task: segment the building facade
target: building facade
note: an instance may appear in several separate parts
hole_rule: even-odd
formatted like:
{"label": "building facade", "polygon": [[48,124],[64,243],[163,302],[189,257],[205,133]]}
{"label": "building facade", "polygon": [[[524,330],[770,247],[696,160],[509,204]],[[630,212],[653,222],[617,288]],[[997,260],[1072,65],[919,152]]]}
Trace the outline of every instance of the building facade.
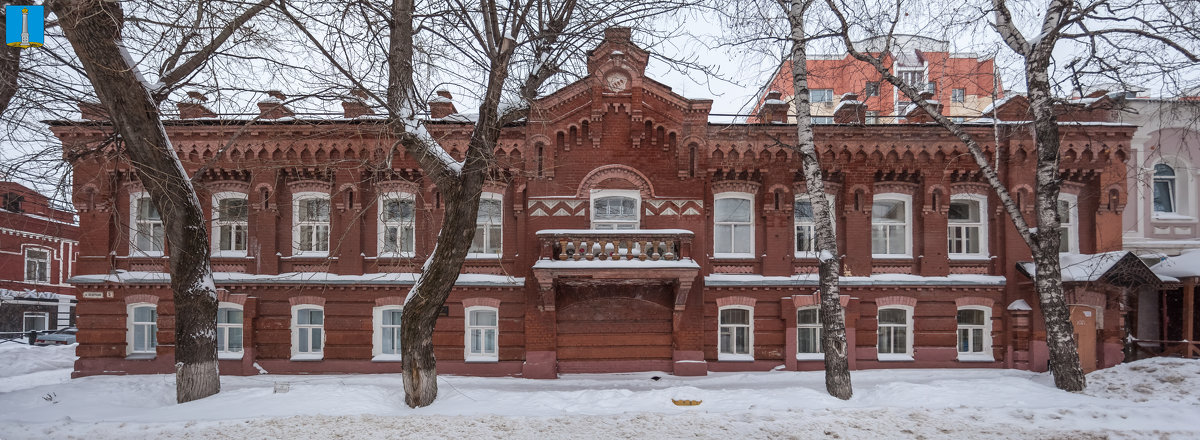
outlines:
{"label": "building facade", "polygon": [[[896,35],[891,42],[889,55],[883,59],[895,74],[917,90],[930,92],[929,100],[941,106],[943,115],[960,122],[980,117],[993,101],[1004,96],[1002,86],[995,72],[994,59],[976,54],[950,52],[948,42],[915,35]],[[901,91],[885,80],[871,65],[857,60],[847,53],[810,55],[807,61],[811,102],[810,109],[815,124],[835,123],[835,113],[848,93],[852,99],[866,105],[864,117],[868,123],[898,123],[906,121],[909,113],[916,109]],[[785,61],[768,84],[764,94],[758,98],[756,109],[769,102],[781,101],[788,104],[789,122],[795,122],[791,62]],[[865,53],[880,53],[885,49],[884,39],[880,37],[857,42],[856,47]],[[750,122],[762,122],[752,116]]]}
{"label": "building facade", "polygon": [[[589,76],[535,101],[527,120],[503,128],[483,195],[471,254],[437,324],[434,341],[439,373],[553,378],[562,373],[656,370],[691,376],[714,371],[821,370],[812,217],[797,154],[779,143],[795,140],[795,126],[784,124],[709,124],[710,100],[687,99],[643,74],[650,54],[630,42],[629,30],[617,28],[587,57]],[[179,105],[185,119],[167,122],[167,131],[189,174],[205,167],[196,184],[212,223],[213,263],[221,304],[217,320],[222,372],[227,374],[397,372],[399,310],[436,238],[443,206],[435,188],[405,152],[395,151],[382,120],[359,102],[345,102],[345,118],[281,118],[290,111],[273,101],[260,104],[264,117],[253,123],[187,116],[210,114],[194,102]],[[816,127],[845,266],[842,289],[852,368],[981,367],[1045,370],[1045,338],[1032,285],[1016,264],[1029,254],[960,144],[936,125],[863,123]],[[75,201],[84,229],[76,283],[83,290],[76,375],[173,372],[173,314],[160,220],[125,158],[112,149],[74,163]],[[1131,128],[1121,123],[1064,124],[1064,232],[1069,251],[1084,254],[1119,249]],[[1033,145],[1027,125],[969,126],[991,155],[999,148],[1001,176],[1013,187],[1023,210],[1032,214]],[[1122,288],[1090,283],[1069,294],[1073,306],[1099,317],[1095,349],[1085,355],[1103,367],[1120,362],[1123,332]],[[461,158],[473,127],[445,94],[432,100],[428,129],[451,154]],[[111,128],[104,121],[58,121],[51,126],[68,151],[97,144]]]}
{"label": "building facade", "polygon": [[10,336],[31,331],[45,331],[68,327],[74,324],[75,288],[67,282],[74,272],[78,247],[79,230],[72,212],[55,205],[46,197],[20,184],[13,182],[0,182],[0,333]]}

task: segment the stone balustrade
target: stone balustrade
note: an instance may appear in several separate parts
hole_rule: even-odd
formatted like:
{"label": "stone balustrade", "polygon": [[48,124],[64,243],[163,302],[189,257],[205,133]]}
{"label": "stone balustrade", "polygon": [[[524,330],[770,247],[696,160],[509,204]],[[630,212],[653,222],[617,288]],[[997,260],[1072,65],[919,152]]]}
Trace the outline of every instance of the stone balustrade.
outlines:
{"label": "stone balustrade", "polygon": [[557,229],[539,231],[537,235],[541,244],[541,259],[546,260],[571,261],[670,261],[691,260],[691,244],[694,234],[690,231],[678,229],[606,230],[578,230]]}

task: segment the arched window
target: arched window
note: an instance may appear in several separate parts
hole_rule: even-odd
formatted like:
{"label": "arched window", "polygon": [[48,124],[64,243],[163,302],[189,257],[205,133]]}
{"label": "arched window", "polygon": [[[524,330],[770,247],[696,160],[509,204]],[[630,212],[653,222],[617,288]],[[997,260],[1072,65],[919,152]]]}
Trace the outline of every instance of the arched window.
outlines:
{"label": "arched window", "polygon": [[723,257],[753,257],[754,247],[753,220],[753,195],[746,193],[723,193],[715,195],[714,212],[714,256],[718,258]]}
{"label": "arched window", "polygon": [[293,206],[293,255],[323,256],[328,254],[330,237],[330,202],[328,194],[312,192],[304,192],[295,195]]}
{"label": "arched window", "polygon": [[483,193],[480,198],[480,203],[476,222],[477,226],[468,257],[481,258],[494,258],[499,257],[502,251],[502,195],[494,193]]}
{"label": "arched window", "polygon": [[872,208],[872,253],[875,258],[906,258],[911,257],[912,242],[911,233],[911,196],[902,194],[880,194],[875,196]]}
{"label": "arched window", "polygon": [[753,360],[753,308],[746,306],[727,306],[719,309],[718,349],[718,360]]}
{"label": "arched window", "polygon": [[213,195],[213,219],[212,246],[214,256],[245,256],[247,251],[248,232],[248,198],[246,194],[231,192],[221,192]]}
{"label": "arched window", "polygon": [[1177,209],[1176,202],[1176,174],[1174,168],[1164,163],[1155,164],[1154,170],[1153,187],[1153,211],[1157,213],[1175,213]]}
{"label": "arched window", "polygon": [[390,361],[401,360],[401,344],[400,335],[402,310],[401,306],[391,305],[373,308],[374,335],[373,354],[375,361]]}
{"label": "arched window", "polygon": [[234,303],[220,302],[217,317],[217,343],[218,357],[224,359],[240,359],[243,354],[243,323],[244,319],[243,306]]}
{"label": "arched window", "polygon": [[630,230],[639,229],[639,218],[640,192],[633,190],[592,190],[591,198],[592,229],[607,230]]}
{"label": "arched window", "polygon": [[465,355],[466,361],[498,361],[498,310],[492,307],[480,306],[475,306],[466,308]]}
{"label": "arched window", "polygon": [[127,335],[127,355],[155,355],[157,343],[157,313],[155,304],[145,303],[135,303],[129,305],[127,309]]}
{"label": "arched window", "polygon": [[957,316],[958,345],[957,343],[958,359],[961,361],[994,361],[991,345],[991,311],[990,307],[974,306],[958,307]]}
{"label": "arched window", "polygon": [[913,360],[913,331],[912,318],[913,308],[905,306],[886,306],[878,309],[878,359],[882,361],[891,360]]}
{"label": "arched window", "polygon": [[952,195],[948,213],[948,229],[947,233],[949,257],[954,258],[988,257],[986,206],[986,197],[972,194]]}
{"label": "arched window", "polygon": [[413,195],[405,193],[388,193],[381,196],[379,204],[380,209],[379,220],[378,252],[379,256],[402,257],[412,257],[415,249],[415,205]]}

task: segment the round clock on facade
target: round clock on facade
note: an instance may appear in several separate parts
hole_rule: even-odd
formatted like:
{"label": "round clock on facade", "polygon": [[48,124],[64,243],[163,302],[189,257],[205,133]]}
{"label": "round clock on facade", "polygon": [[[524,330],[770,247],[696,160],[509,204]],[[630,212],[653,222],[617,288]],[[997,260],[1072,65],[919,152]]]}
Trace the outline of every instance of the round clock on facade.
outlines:
{"label": "round clock on facade", "polygon": [[606,86],[609,91],[616,92],[620,92],[626,90],[629,85],[629,78],[623,74],[619,73],[612,73],[605,77]]}

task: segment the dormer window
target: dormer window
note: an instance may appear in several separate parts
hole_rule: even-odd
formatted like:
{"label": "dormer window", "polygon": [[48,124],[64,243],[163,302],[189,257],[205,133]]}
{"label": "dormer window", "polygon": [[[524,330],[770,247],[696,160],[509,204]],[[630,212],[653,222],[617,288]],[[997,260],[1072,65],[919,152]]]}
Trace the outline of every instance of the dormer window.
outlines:
{"label": "dormer window", "polygon": [[4,193],[2,199],[2,205],[3,209],[12,212],[22,212],[22,208],[23,196],[13,193]]}

